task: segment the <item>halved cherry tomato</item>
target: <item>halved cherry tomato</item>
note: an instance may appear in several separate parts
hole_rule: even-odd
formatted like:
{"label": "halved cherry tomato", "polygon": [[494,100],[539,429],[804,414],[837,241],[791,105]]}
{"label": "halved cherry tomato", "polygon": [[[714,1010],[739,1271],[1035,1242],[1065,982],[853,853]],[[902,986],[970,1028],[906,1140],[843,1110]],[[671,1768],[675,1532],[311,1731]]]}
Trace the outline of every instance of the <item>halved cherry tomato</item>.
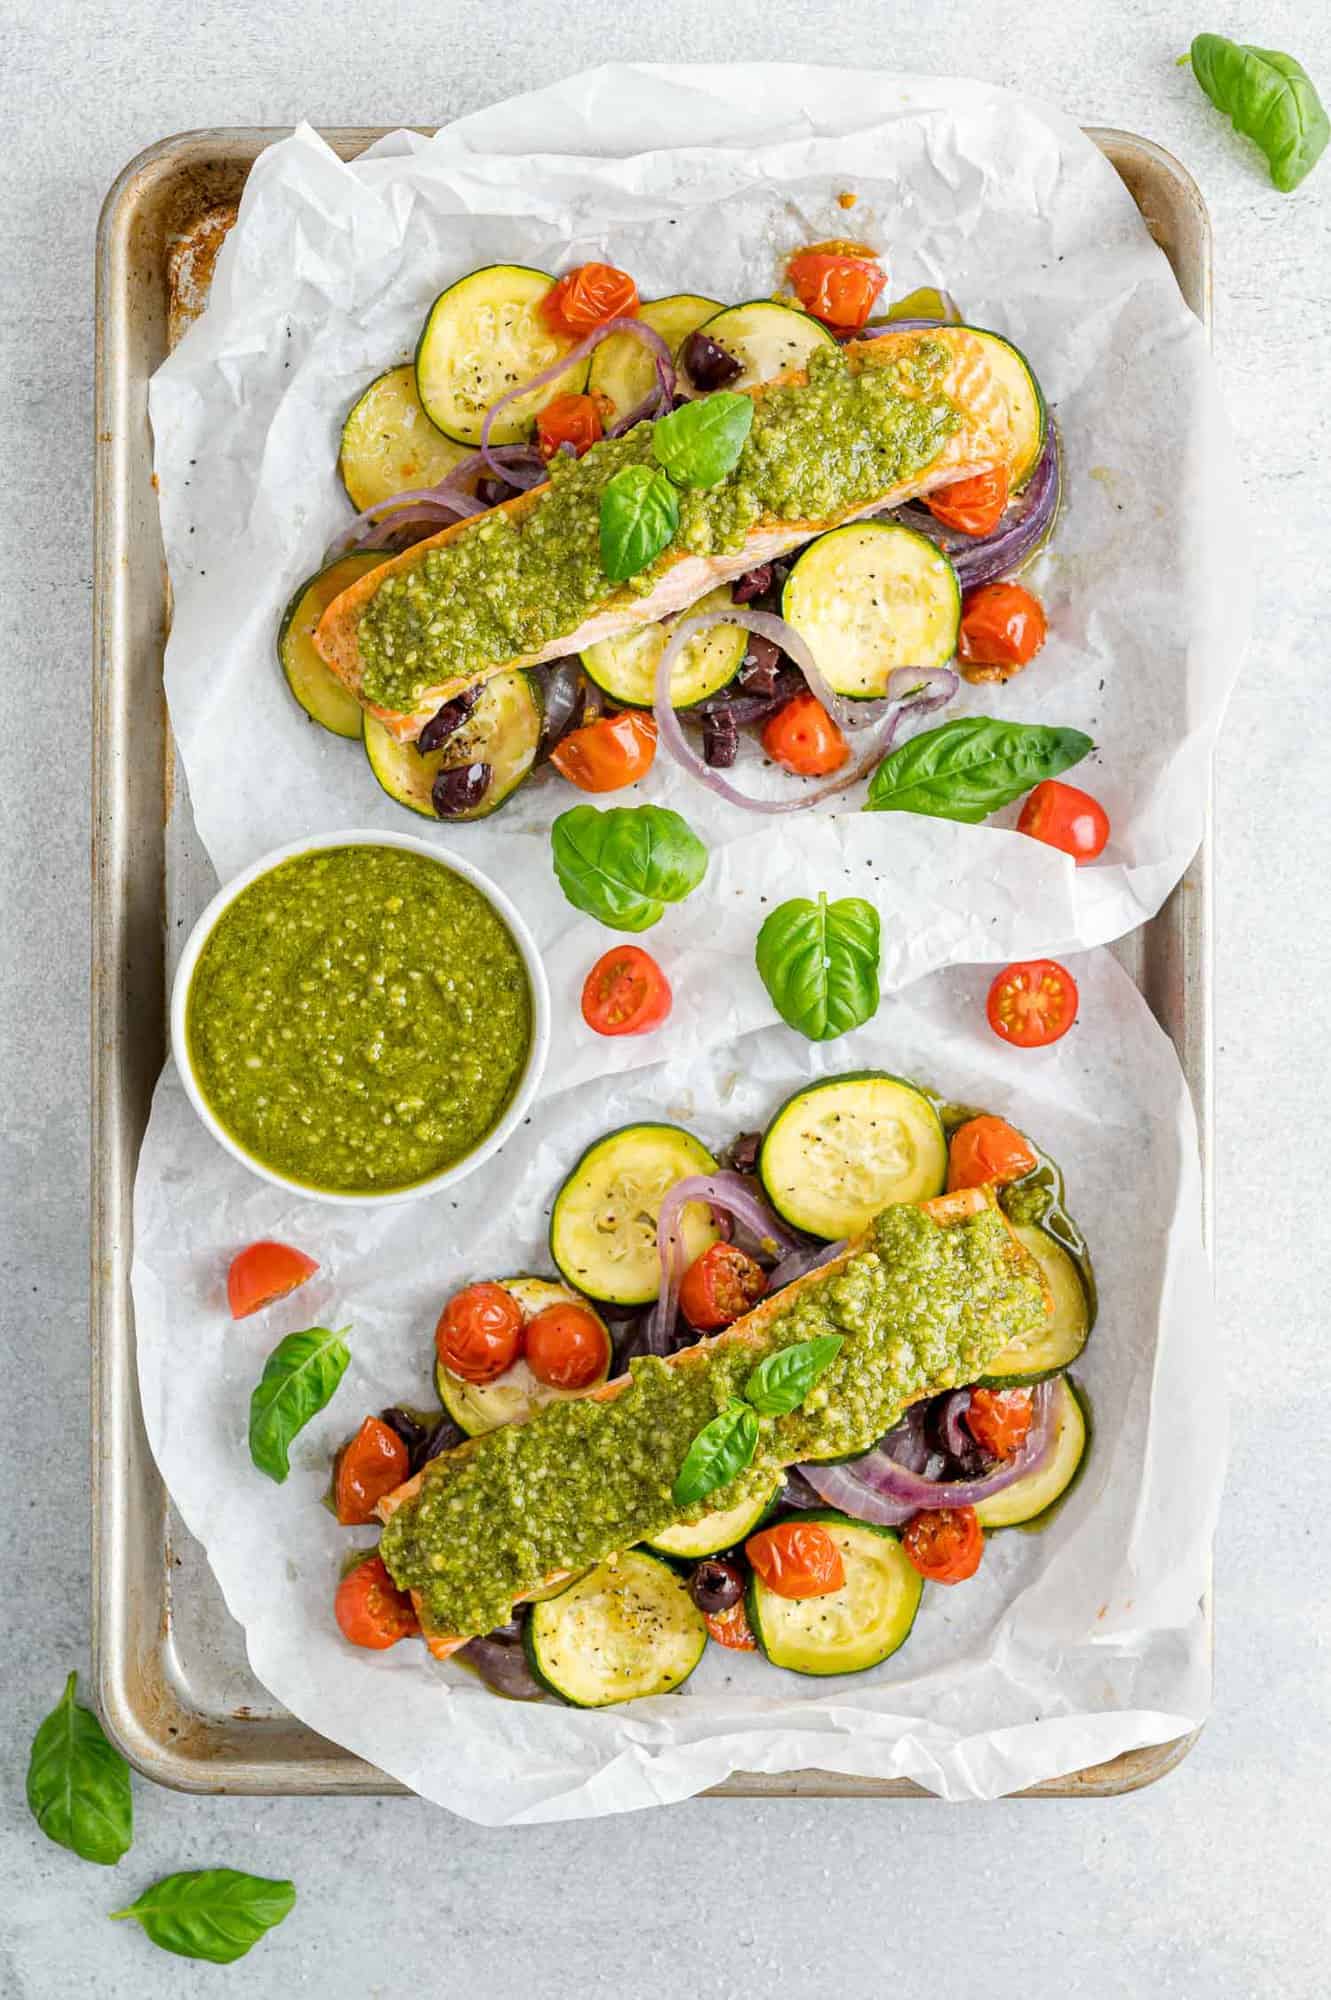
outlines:
{"label": "halved cherry tomato", "polygon": [[639,308],[639,295],[633,279],[621,269],[599,262],[588,262],[564,275],[543,301],[542,309],[548,321],[556,330],[579,338],[609,319],[621,316],[635,316]]}
{"label": "halved cherry tomato", "polygon": [[1033,1420],[1033,1402],[1031,1389],[1018,1387],[1004,1390],[974,1388],[962,1420],[982,1450],[998,1460],[1012,1457],[1026,1440]]}
{"label": "halved cherry tomato", "polygon": [[230,1264],[227,1281],[228,1300],[232,1318],[238,1319],[251,1315],[297,1288],[318,1271],[318,1263],[303,1252],[276,1241],[260,1239],[239,1252]]}
{"label": "halved cherry tomato", "polygon": [[1046,780],[1037,785],[1024,802],[1018,822],[1019,831],[1071,855],[1079,866],[1096,859],[1106,846],[1110,831],[1110,820],[1099,802],[1086,792],[1057,780]]}
{"label": "halved cherry tomato", "polygon": [[972,537],[984,537],[994,532],[1007,506],[1010,481],[1007,466],[1001,465],[992,470],[955,483],[925,496],[924,504],[942,525]]}
{"label": "halved cherry tomato", "polygon": [[993,1184],[1006,1184],[1023,1178],[1034,1170],[1038,1163],[1034,1152],[1024,1137],[1002,1118],[986,1114],[967,1121],[955,1130],[950,1141],[947,1188],[949,1192]]}
{"label": "halved cherry tomato", "polygon": [[724,1612],[704,1614],[709,1635],[722,1646],[732,1650],[752,1651],[757,1649],[757,1641],[748,1622],[744,1600],[742,1598]]}
{"label": "halved cherry tomato", "polygon": [[419,1623],[410,1596],[396,1588],[381,1558],[376,1555],[357,1565],[342,1580],[335,1595],[335,1617],[344,1636],[355,1645],[375,1650],[385,1649],[419,1632]]}
{"label": "halved cherry tomato", "polygon": [[769,756],[792,772],[807,776],[827,775],[839,769],[850,757],[849,747],[838,725],[811,693],[795,697],[783,705],[762,729],[762,743]]}
{"label": "halved cherry tomato", "polygon": [[548,1386],[569,1391],[583,1390],[606,1372],[610,1353],[609,1334],[593,1312],[584,1306],[568,1303],[555,1303],[536,1314],[526,1323],[524,1356],[535,1378]]}
{"label": "halved cherry tomato", "polygon": [[976,1572],[982,1559],[984,1538],[974,1507],[962,1506],[920,1511],[909,1520],[902,1534],[902,1548],[914,1567],[925,1579],[942,1584],[954,1584],[966,1580]]}
{"label": "halved cherry tomato", "polygon": [[406,1446],[393,1430],[377,1417],[367,1416],[360,1429],[338,1455],[334,1483],[335,1512],[341,1525],[363,1525],[373,1521],[376,1502],[407,1479],[410,1457]]}
{"label": "halved cherry tomato", "polygon": [[987,1001],[987,1019],[994,1032],[1017,1047],[1030,1048],[1052,1044],[1068,1031],[1077,1018],[1079,995],[1074,977],[1058,963],[1046,958],[1007,965],[992,982]]}
{"label": "halved cherry tomato", "polygon": [[444,1366],[467,1381],[480,1385],[494,1380],[512,1366],[523,1346],[524,1315],[518,1301],[500,1284],[483,1280],[464,1289],[448,1301],[437,1324],[435,1336],[437,1355]]}
{"label": "halved cherry tomato", "polygon": [[826,1529],[813,1521],[786,1521],[758,1532],[745,1542],[745,1552],[756,1574],[772,1592],[787,1599],[804,1599],[827,1595],[843,1587],[846,1578],[840,1549]]}
{"label": "halved cherry tomato", "polygon": [[1019,584],[998,582],[982,585],[964,598],[957,653],[965,677],[972,682],[1009,679],[1029,662],[1046,640],[1047,622],[1041,602]]}
{"label": "halved cherry tomato", "polygon": [[691,1325],[701,1331],[714,1331],[729,1325],[744,1315],[766,1291],[767,1277],[755,1260],[733,1244],[720,1242],[712,1245],[687,1269],[680,1288],[679,1305]]}
{"label": "halved cherry tomato", "polygon": [[788,278],[804,310],[825,324],[841,329],[862,328],[886,282],[886,275],[873,257],[853,256],[813,248],[796,254],[787,265]]}
{"label": "halved cherry tomato", "polygon": [[564,777],[586,791],[603,792],[619,789],[638,781],[650,769],[655,755],[657,739],[656,723],[650,716],[627,709],[614,717],[605,717],[568,733],[551,753],[551,761]]}
{"label": "halved cherry tomato", "polygon": [[538,448],[542,457],[548,460],[565,444],[571,444],[579,457],[604,435],[601,412],[595,397],[583,394],[565,394],[556,398],[536,415]]}
{"label": "halved cherry tomato", "polygon": [[621,945],[605,953],[589,971],[583,987],[581,1005],[584,1020],[595,1032],[607,1036],[639,1035],[652,1031],[666,1019],[672,1006],[672,992],[665,975],[653,957],[639,946]]}

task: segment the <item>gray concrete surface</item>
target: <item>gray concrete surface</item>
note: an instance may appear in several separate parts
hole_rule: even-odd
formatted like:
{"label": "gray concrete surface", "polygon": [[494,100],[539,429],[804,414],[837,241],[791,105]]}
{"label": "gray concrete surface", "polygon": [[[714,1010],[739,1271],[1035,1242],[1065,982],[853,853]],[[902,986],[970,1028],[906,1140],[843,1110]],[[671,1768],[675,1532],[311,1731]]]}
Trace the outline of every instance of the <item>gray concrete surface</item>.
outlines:
{"label": "gray concrete surface", "polygon": [[[622,0],[618,3],[289,0],[282,8],[230,0],[14,0],[0,13],[4,178],[0,241],[0,460],[5,476],[0,614],[10,724],[0,733],[0,1333],[4,1353],[0,1764],[0,1996],[254,1994],[654,1995],[973,1993],[1284,2000],[1327,1993],[1325,1866],[1331,1822],[1323,1423],[1330,1380],[1321,1276],[1331,1237],[1320,1189],[1328,974],[1324,467],[1331,452],[1326,349],[1331,163],[1290,200],[1172,62],[1199,27],[1223,27],[1299,55],[1331,96],[1331,14],[1311,0],[1268,0],[1242,17],[1161,0],[900,0],[847,9],[823,0]],[[170,130],[224,123],[436,121],[603,58],[735,56],[858,62],[986,77],[1048,96],[1085,121],[1134,127],[1177,151],[1199,177],[1217,227],[1217,350],[1251,478],[1263,579],[1257,637],[1219,756],[1219,1302],[1236,1402],[1228,1501],[1218,1546],[1217,1711],[1193,1757],[1159,1788],[1119,1801],[952,1809],[934,1805],[700,1803],[626,1821],[512,1834],[479,1831],[412,1802],[189,1800],[137,1786],[137,1845],[112,1876],[47,1845],[26,1817],[22,1781],[31,1732],[87,1649],[86,970],[92,235],[103,191],[128,156]],[[165,1870],[210,1862],[296,1878],[298,1911],[242,1965],[226,1971],[163,1957],[104,1915]]]}

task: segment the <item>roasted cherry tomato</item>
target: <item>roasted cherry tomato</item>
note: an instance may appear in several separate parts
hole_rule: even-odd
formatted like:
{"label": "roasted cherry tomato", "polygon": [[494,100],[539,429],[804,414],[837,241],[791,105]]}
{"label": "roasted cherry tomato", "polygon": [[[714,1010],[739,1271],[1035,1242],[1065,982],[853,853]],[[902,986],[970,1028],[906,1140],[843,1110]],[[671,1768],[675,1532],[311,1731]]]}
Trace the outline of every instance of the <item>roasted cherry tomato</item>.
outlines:
{"label": "roasted cherry tomato", "polygon": [[1004,1390],[974,1388],[962,1420],[982,1450],[997,1460],[1011,1458],[1025,1442],[1033,1420],[1033,1398],[1030,1388],[1016,1387]]}
{"label": "roasted cherry tomato", "polygon": [[755,1260],[733,1244],[720,1242],[711,1245],[686,1271],[680,1288],[679,1305],[688,1321],[695,1328],[705,1332],[719,1330],[746,1314],[766,1290],[767,1277]]}
{"label": "roasted cherry tomato", "polygon": [[873,257],[854,256],[823,249],[811,249],[796,254],[787,265],[788,278],[804,310],[827,325],[841,329],[862,328],[887,280],[883,271]]}
{"label": "roasted cherry tomato", "polygon": [[574,1303],[555,1303],[536,1314],[526,1323],[524,1352],[527,1364],[537,1379],[548,1386],[568,1391],[581,1391],[606,1374],[611,1354],[608,1332],[590,1308]]}
{"label": "roasted cherry tomato", "polygon": [[565,778],[586,791],[599,793],[623,788],[642,778],[652,766],[658,734],[652,717],[629,709],[612,717],[604,717],[568,733],[551,753],[551,761]]}
{"label": "roasted cherry tomato", "polygon": [[595,398],[584,394],[565,394],[556,398],[536,415],[538,447],[542,457],[548,460],[565,444],[571,444],[579,457],[603,436],[603,427],[600,409]]}
{"label": "roasted cherry tomato", "polygon": [[840,1549],[827,1530],[816,1522],[791,1520],[760,1531],[746,1540],[745,1553],[756,1574],[772,1592],[787,1599],[804,1599],[828,1595],[843,1587],[845,1580],[844,1565]]}
{"label": "roasted cherry tomato", "polygon": [[409,1457],[407,1447],[392,1429],[377,1417],[367,1416],[358,1432],[338,1454],[334,1480],[334,1496],[337,1519],[341,1525],[364,1525],[373,1520],[376,1502],[399,1485],[408,1477]]}
{"label": "roasted cherry tomato", "polygon": [[1071,855],[1079,866],[1096,859],[1105,847],[1110,833],[1109,819],[1099,802],[1086,792],[1057,780],[1046,780],[1037,785],[1024,802],[1018,822],[1019,831]]}
{"label": "roasted cherry tomato", "polygon": [[967,1121],[955,1130],[950,1141],[947,1186],[949,1192],[992,1184],[1005,1184],[1022,1179],[1037,1167],[1036,1155],[1024,1137],[1002,1118],[986,1114]]}
{"label": "roasted cherry tomato", "polygon": [[964,1506],[922,1511],[911,1517],[902,1534],[902,1548],[914,1567],[925,1579],[942,1584],[954,1584],[970,1578],[979,1567],[983,1551],[983,1533],[974,1508]]}
{"label": "roasted cherry tomato", "polygon": [[1009,474],[1006,466],[1001,465],[995,469],[952,484],[925,496],[924,504],[943,526],[974,537],[988,536],[995,530],[1007,506],[1009,495]]}
{"label": "roasted cherry tomato", "polygon": [[963,601],[957,656],[966,678],[972,681],[1007,680],[1027,665],[1046,640],[1047,624],[1042,604],[1029,591],[1016,583],[996,582],[983,585],[968,594]]}
{"label": "roasted cherry tomato", "polygon": [[671,1010],[672,994],[666,977],[653,957],[637,945],[620,945],[605,953],[593,966],[584,983],[581,1004],[584,1021],[596,1032],[608,1036],[638,1035],[652,1031],[664,1021]]}
{"label": "roasted cherry tomato", "polygon": [[793,772],[806,776],[827,775],[839,769],[849,758],[850,752],[844,736],[835,721],[811,693],[795,697],[783,705],[767,722],[762,731],[763,746],[771,758]]}
{"label": "roasted cherry tomato", "polygon": [[745,1605],[742,1599],[723,1612],[703,1614],[710,1637],[725,1648],[732,1650],[753,1651],[757,1650],[757,1641],[748,1622]]}
{"label": "roasted cherry tomato", "polygon": [[1023,1048],[1041,1047],[1057,1041],[1075,1022],[1078,1009],[1078,988],[1072,975],[1058,963],[1045,958],[1008,965],[992,982],[987,1001],[987,1017],[992,1030],[1006,1041]]}
{"label": "roasted cherry tomato", "polygon": [[259,1240],[239,1252],[230,1264],[227,1281],[227,1295],[232,1318],[238,1319],[251,1315],[294,1290],[320,1269],[316,1261],[293,1247],[271,1240]]}
{"label": "roasted cherry tomato", "polygon": [[348,1572],[337,1588],[334,1607],[336,1620],[344,1636],[354,1645],[381,1651],[419,1632],[419,1623],[410,1596],[396,1588],[381,1558],[375,1554]]}
{"label": "roasted cherry tomato", "polygon": [[620,316],[635,316],[639,308],[639,295],[633,279],[624,271],[604,263],[588,262],[565,274],[546,297],[542,308],[549,323],[558,331],[580,338],[608,320]]}
{"label": "roasted cherry tomato", "polygon": [[435,1332],[436,1351],[443,1365],[468,1382],[485,1385],[504,1373],[518,1357],[523,1345],[524,1315],[516,1299],[498,1283],[483,1281],[465,1288],[449,1301],[439,1319]]}

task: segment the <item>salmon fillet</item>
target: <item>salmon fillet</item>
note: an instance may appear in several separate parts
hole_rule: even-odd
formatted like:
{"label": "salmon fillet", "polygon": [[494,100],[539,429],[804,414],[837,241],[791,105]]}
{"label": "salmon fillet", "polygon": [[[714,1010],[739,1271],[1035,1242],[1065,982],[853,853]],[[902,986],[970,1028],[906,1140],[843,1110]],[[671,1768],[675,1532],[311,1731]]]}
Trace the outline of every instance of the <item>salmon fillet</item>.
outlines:
{"label": "salmon fillet", "polygon": [[[359,579],[328,606],[315,632],[316,649],[335,675],[400,742],[413,741],[440,706],[464,688],[504,670],[534,666],[683,611],[714,588],[836,526],[1009,462],[1014,448],[1007,396],[989,367],[982,344],[968,328],[945,327],[851,343],[844,349],[853,371],[891,367],[925,340],[945,346],[949,360],[935,386],[961,419],[926,467],[866,502],[823,519],[759,521],[738,550],[718,555],[665,554],[658,582],[644,596],[610,583],[603,603],[575,629],[562,634],[536,652],[503,659],[476,661],[475,670],[445,679],[423,690],[412,709],[400,711],[375,705],[363,692],[359,628],[361,617],[387,577],[418,567],[430,554],[474,532],[483,516],[466,519],[419,543]],[[545,483],[493,509],[519,521],[541,505],[551,487]],[[808,371],[793,370],[745,392],[759,400],[775,388],[805,385]]]}

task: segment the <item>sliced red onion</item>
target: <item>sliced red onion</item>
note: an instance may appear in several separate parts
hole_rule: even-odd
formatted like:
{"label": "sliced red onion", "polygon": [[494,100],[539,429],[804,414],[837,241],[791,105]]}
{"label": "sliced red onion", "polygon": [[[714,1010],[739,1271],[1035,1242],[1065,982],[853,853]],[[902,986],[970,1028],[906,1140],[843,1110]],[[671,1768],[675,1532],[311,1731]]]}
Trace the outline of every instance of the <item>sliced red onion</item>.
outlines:
{"label": "sliced red onion", "polygon": [[812,1249],[798,1248],[789,1253],[770,1273],[768,1284],[769,1295],[820,1268],[844,1253],[848,1246],[848,1238]]}
{"label": "sliced red onion", "polygon": [[783,1508],[806,1509],[820,1508],[825,1504],[820,1494],[816,1492],[798,1468],[788,1467],[786,1473],[780,1503]]}
{"label": "sliced red onion", "polygon": [[1049,422],[1044,448],[1028,483],[1013,500],[993,534],[980,540],[944,527],[926,508],[911,503],[892,511],[891,517],[925,534],[951,559],[964,592],[1002,576],[1010,575],[1027,562],[1052,531],[1060,502],[1062,479],[1061,449],[1055,425]]}
{"label": "sliced red onion", "polygon": [[[933,1427],[941,1447],[951,1458],[961,1460],[971,1456],[975,1448],[975,1442],[964,1421],[972,1397],[969,1387],[949,1392],[937,1400],[932,1416]],[[884,1446],[890,1456],[900,1458],[889,1441],[883,1440]]]}
{"label": "sliced red onion", "polygon": [[[469,455],[432,487],[407,490],[387,497],[359,513],[345,532],[330,546],[326,560],[331,560],[351,548],[378,548],[406,525],[432,525],[436,531],[489,508],[469,485],[487,470],[487,461],[479,452]],[[488,469],[494,471],[503,485],[519,491],[546,479],[545,464],[529,445],[494,447]]]}
{"label": "sliced red onion", "polygon": [[[508,1698],[522,1701],[543,1700],[545,1692],[532,1674],[519,1639],[494,1634],[470,1640],[454,1654],[456,1659],[474,1668],[480,1678],[495,1692]],[[499,1630],[506,1635],[517,1628],[504,1627]]]}
{"label": "sliced red onion", "polygon": [[658,371],[658,385],[667,399],[674,393],[675,373],[669,347],[658,333],[639,319],[628,316],[618,316],[602,323],[551,366],[505,392],[486,411],[481,430],[480,455],[492,471],[500,469],[490,439],[494,422],[501,410],[516,399],[523,398],[559,379],[577,362],[590,356],[603,340],[615,333],[627,333],[643,341],[653,351]]}
{"label": "sliced red onion", "polygon": [[659,1295],[643,1327],[644,1350],[661,1356],[669,1352],[677,1310],[679,1289],[686,1267],[681,1219],[684,1208],[693,1201],[705,1202],[731,1216],[759,1244],[787,1254],[796,1247],[794,1238],[754,1189],[754,1183],[744,1175],[723,1168],[711,1176],[689,1176],[675,1183],[663,1197],[658,1214],[657,1239],[661,1276]]}

